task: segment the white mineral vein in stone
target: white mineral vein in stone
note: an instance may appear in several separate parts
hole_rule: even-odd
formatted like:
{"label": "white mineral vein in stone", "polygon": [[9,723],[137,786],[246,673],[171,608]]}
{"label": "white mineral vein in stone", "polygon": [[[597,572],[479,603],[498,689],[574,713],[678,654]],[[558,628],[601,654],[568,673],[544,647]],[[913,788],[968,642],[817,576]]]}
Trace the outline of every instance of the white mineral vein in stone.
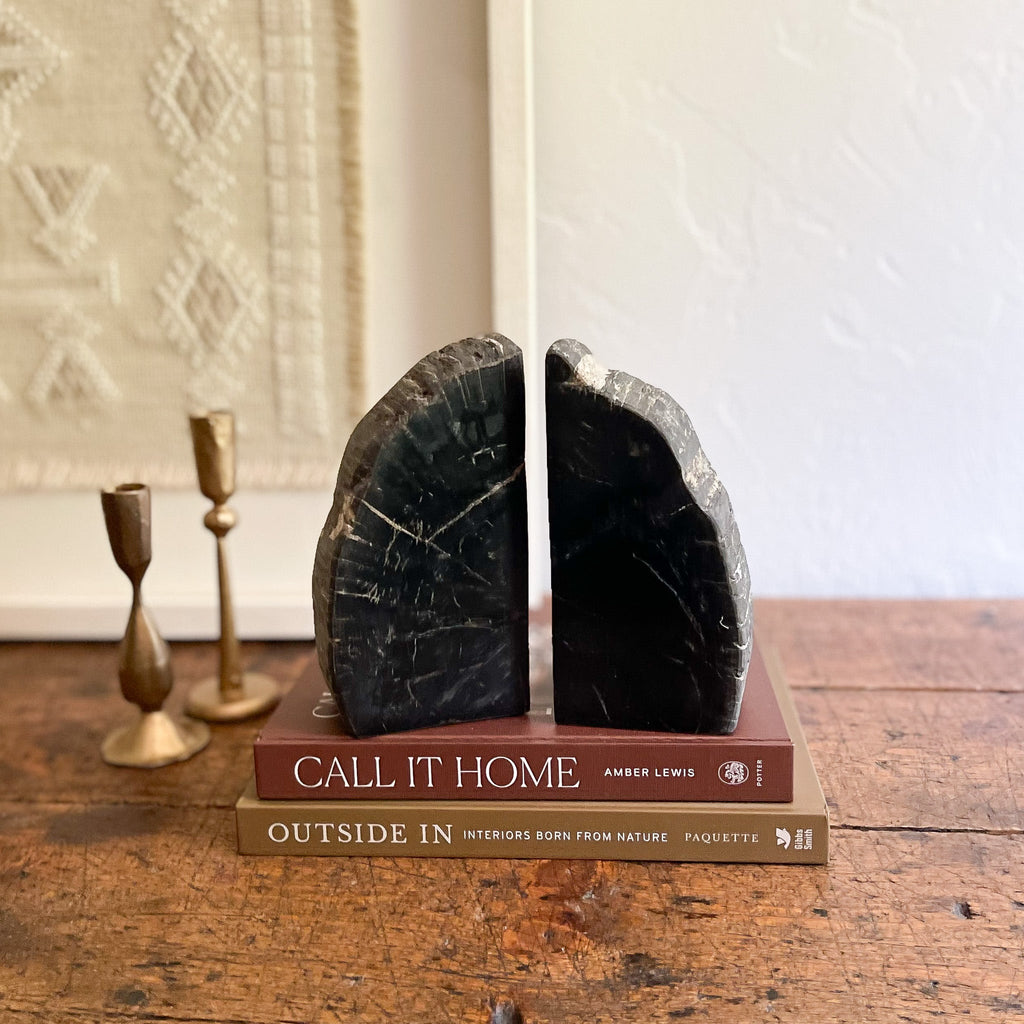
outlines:
{"label": "white mineral vein in stone", "polygon": [[462,567],[468,574],[486,585],[490,586],[491,582],[474,570],[463,561],[455,558],[451,553],[433,542],[432,538],[428,538],[411,531],[393,520],[368,502],[364,501],[363,506],[397,532],[408,536],[414,540],[427,546],[439,553],[443,558],[451,560]]}
{"label": "white mineral vein in stone", "polygon": [[521,463],[508,477],[496,484],[481,496],[471,502],[455,516],[445,523],[426,539],[430,543],[438,536],[463,518],[475,508],[512,483],[521,473],[525,465]]}

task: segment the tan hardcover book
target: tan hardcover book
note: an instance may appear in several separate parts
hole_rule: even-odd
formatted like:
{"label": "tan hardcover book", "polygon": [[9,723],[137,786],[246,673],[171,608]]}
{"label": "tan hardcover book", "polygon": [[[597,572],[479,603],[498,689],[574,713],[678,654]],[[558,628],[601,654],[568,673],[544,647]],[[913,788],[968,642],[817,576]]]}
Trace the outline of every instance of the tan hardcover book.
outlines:
{"label": "tan hardcover book", "polygon": [[537,858],[577,858],[707,862],[827,864],[829,844],[829,823],[827,807],[789,690],[771,661],[768,668],[794,747],[794,799],[788,803],[718,802],[339,800],[266,800],[258,798],[253,781],[235,806],[240,854],[326,856],[390,856]]}

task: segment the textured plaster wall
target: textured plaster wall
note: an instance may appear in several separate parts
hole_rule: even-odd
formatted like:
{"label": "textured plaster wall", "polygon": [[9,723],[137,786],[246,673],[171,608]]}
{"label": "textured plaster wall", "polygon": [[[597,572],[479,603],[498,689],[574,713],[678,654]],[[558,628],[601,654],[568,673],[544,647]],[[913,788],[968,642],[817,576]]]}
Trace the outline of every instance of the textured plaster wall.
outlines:
{"label": "textured plaster wall", "polygon": [[605,362],[665,387],[687,409],[734,502],[757,594],[1020,595],[1024,571],[1024,3],[957,0],[734,0],[622,3],[618,0],[541,0],[535,4],[539,337],[577,336]]}

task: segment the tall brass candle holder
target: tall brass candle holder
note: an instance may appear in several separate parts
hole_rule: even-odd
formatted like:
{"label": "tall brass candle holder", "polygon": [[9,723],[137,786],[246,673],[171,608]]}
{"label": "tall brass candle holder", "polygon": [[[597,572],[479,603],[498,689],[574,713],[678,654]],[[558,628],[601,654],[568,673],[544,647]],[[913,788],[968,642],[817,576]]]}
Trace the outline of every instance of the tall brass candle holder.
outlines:
{"label": "tall brass candle holder", "polygon": [[190,715],[210,721],[235,721],[256,715],[274,706],[282,696],[279,685],[267,675],[242,672],[240,647],[235,631],[234,617],[226,555],[225,537],[237,522],[236,514],[226,503],[235,490],[235,442],[234,419],[230,411],[220,410],[189,417],[200,490],[215,505],[204,517],[204,525],[216,536],[220,613],[219,677],[206,679],[194,687],[189,696],[187,710]]}
{"label": "tall brass candle holder", "polygon": [[121,689],[125,699],[139,706],[142,715],[135,723],[111,732],[100,747],[105,762],[118,766],[157,767],[188,759],[205,747],[210,739],[210,730],[203,722],[175,722],[161,708],[173,685],[169,650],[142,602],[141,582],[151,560],[151,496],[148,486],[133,483],[100,492],[107,533],[116,562],[131,582],[133,590],[132,605],[124,637],[120,644],[118,671]]}

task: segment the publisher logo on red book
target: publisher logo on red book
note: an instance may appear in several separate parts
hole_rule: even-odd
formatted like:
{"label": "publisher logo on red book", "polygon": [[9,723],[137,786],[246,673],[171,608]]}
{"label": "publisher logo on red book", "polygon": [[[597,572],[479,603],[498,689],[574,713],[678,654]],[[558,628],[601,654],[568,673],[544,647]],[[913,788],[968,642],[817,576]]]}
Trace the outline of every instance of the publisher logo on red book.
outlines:
{"label": "publisher logo on red book", "polygon": [[746,765],[742,762],[734,760],[723,762],[718,771],[718,777],[724,783],[728,785],[739,785],[745,782],[749,776],[749,770]]}

